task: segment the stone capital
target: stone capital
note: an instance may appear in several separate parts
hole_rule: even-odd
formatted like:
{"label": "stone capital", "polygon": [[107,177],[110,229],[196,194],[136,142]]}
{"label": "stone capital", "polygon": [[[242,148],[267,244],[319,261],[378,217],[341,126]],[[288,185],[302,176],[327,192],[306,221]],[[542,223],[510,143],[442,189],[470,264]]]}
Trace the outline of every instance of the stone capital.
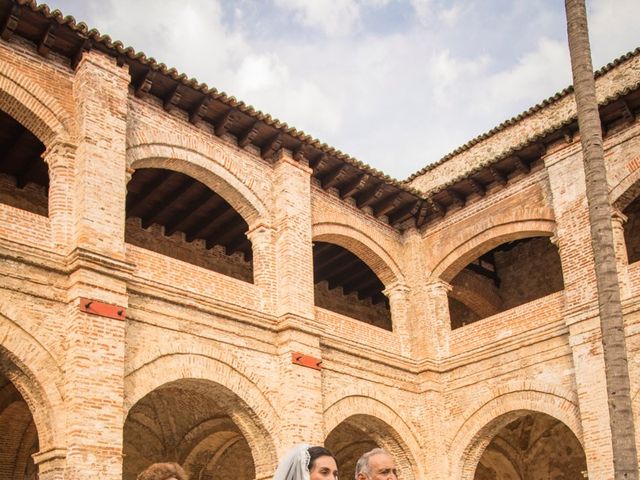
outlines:
{"label": "stone capital", "polygon": [[405,284],[401,282],[395,282],[390,284],[384,289],[382,293],[389,298],[397,296],[407,295],[410,291],[410,288]]}
{"label": "stone capital", "polygon": [[40,451],[31,455],[36,465],[42,465],[50,462],[63,461],[66,459],[67,452],[67,448],[55,447],[46,450]]}

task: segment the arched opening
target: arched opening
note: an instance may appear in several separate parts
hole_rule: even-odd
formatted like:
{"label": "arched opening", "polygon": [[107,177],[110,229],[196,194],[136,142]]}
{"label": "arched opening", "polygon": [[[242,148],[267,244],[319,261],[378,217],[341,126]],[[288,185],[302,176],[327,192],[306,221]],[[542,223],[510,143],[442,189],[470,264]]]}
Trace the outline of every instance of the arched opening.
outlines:
{"label": "arched opening", "polygon": [[627,251],[627,255],[629,264],[636,262],[640,260],[640,196],[638,196],[623,210],[623,214],[628,218],[624,226],[624,237]]}
{"label": "arched opening", "polygon": [[248,282],[253,282],[253,271],[251,243],[246,235],[248,225],[241,215],[222,197],[201,182],[180,172],[157,168],[140,168],[135,171],[127,187],[125,239],[128,243],[189,263]]}
{"label": "arched opening", "polygon": [[572,431],[561,421],[547,414],[531,411],[519,411],[507,414],[494,421],[487,429],[490,439],[477,464],[473,478],[475,480],[522,480],[555,479],[577,480],[587,478],[586,458],[582,446]]}
{"label": "arched opening", "polygon": [[29,130],[7,113],[0,111],[0,203],[5,204],[43,216],[48,216],[48,194],[49,182],[48,167],[41,157],[45,150],[45,145]]}
{"label": "arched opening", "polygon": [[0,373],[0,478],[10,480],[35,480],[37,476],[37,469],[32,458],[33,454],[39,451],[39,443],[38,434],[34,420],[28,405],[22,396],[13,384],[4,374]]}
{"label": "arched opening", "polygon": [[339,245],[322,241],[314,241],[313,248],[314,280],[315,287],[314,291],[315,305],[387,330],[392,330],[391,313],[388,299],[383,292],[385,286],[371,268],[355,254]]}
{"label": "arched opening", "polygon": [[558,248],[550,241],[549,237],[533,237],[514,240],[502,244],[484,253],[463,268],[450,282],[452,288],[449,294],[449,307],[452,330],[564,289],[564,284]]}
{"label": "arched opening", "polygon": [[381,420],[370,415],[358,414],[349,417],[339,424],[330,432],[325,441],[325,446],[336,455],[340,478],[353,478],[357,461],[361,455],[375,448],[382,448],[388,452],[394,457],[399,473],[399,477],[405,480],[409,480],[415,478],[410,457],[398,434],[391,427]]}
{"label": "arched opening", "polygon": [[222,386],[203,380],[185,379],[168,383],[150,392],[136,403],[129,411],[124,427],[124,453],[123,480],[134,480],[139,473],[152,463],[172,461],[183,465],[190,478],[202,480],[249,480],[255,478],[256,472],[252,451],[237,419],[243,403],[237,396]]}

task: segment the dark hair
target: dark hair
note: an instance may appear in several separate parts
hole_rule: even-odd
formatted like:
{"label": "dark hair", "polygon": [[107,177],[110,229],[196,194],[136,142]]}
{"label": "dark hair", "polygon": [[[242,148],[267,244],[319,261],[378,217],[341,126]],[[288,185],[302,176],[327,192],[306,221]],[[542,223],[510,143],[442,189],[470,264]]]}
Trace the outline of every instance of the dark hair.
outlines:
{"label": "dark hair", "polygon": [[308,452],[310,457],[308,466],[308,470],[311,471],[315,464],[316,459],[326,456],[333,458],[337,465],[337,460],[333,453],[327,449],[323,447],[319,446],[313,446],[308,448]]}
{"label": "dark hair", "polygon": [[187,480],[187,475],[180,465],[173,463],[157,463],[151,465],[138,476],[136,480],[163,480],[171,478],[175,478],[179,480]]}

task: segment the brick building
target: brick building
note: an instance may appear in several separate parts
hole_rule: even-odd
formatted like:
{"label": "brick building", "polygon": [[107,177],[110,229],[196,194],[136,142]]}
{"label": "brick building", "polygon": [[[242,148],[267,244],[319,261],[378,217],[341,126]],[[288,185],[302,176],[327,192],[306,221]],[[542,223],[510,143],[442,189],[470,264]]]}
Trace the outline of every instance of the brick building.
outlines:
{"label": "brick building", "polygon": [[[29,0],[0,0],[0,479],[131,479],[153,461],[180,461],[194,479],[269,479],[280,456],[295,442],[324,443],[337,454],[343,478],[350,478],[356,457],[374,446],[382,446],[396,455],[402,479],[498,480],[612,478],[611,443],[584,180],[574,101],[570,88],[475,139],[401,183],[222,93],[200,84]],[[636,430],[640,424],[640,337],[640,49],[606,66],[597,76],[627,340]]]}

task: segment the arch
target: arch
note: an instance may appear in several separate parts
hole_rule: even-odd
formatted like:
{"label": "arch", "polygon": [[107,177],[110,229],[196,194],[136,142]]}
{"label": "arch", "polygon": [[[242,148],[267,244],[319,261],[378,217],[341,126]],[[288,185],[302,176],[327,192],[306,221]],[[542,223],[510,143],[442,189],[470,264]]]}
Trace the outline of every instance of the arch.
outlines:
{"label": "arch", "polygon": [[450,444],[450,470],[449,478],[463,480],[473,480],[475,469],[485,449],[497,432],[508,424],[525,411],[544,413],[562,422],[569,428],[583,446],[582,431],[578,406],[570,400],[570,394],[554,387],[530,385],[521,389],[509,391],[505,390],[495,392],[490,400],[474,405],[472,414],[465,413],[463,422],[457,430]]}
{"label": "arch", "polygon": [[0,370],[13,384],[27,403],[34,419],[40,442],[41,451],[64,445],[64,437],[63,398],[57,382],[62,382],[62,372],[51,355],[34,337],[4,314],[0,312]]}
{"label": "arch", "polygon": [[631,169],[627,169],[628,174],[609,190],[609,194],[610,202],[614,208],[616,208],[621,211],[625,209],[640,193],[640,157],[636,157],[628,162],[628,166],[632,165],[636,168]]}
{"label": "arch", "polygon": [[183,380],[196,381],[203,381],[222,388],[235,396],[239,401],[229,415],[246,439],[254,455],[254,461],[257,477],[272,472],[277,462],[275,444],[270,432],[276,432],[278,421],[278,415],[263,392],[254,381],[232,366],[217,359],[199,354],[188,354],[175,353],[156,358],[127,374],[124,381],[125,393],[125,417],[132,407],[147,394],[167,384]]}
{"label": "arch", "polygon": [[540,210],[538,217],[524,220],[516,218],[505,218],[501,223],[492,225],[487,221],[478,223],[462,235],[462,241],[458,243],[446,253],[434,268],[431,275],[433,279],[439,278],[449,283],[461,269],[483,253],[492,249],[504,243],[529,237],[550,236],[555,235],[555,221],[550,210]]}
{"label": "arch", "polygon": [[[407,475],[412,474],[413,479],[424,478],[424,473],[417,461],[420,457],[421,447],[412,430],[398,413],[387,404],[376,398],[356,394],[345,396],[336,401],[324,410],[324,416],[325,438],[341,424],[352,419],[367,417],[380,424],[390,435],[406,456],[406,468],[410,470],[402,477],[409,479]],[[373,423],[369,420],[368,424]]]}
{"label": "arch", "polygon": [[71,137],[71,133],[75,131],[75,127],[73,119],[62,107],[57,100],[36,83],[19,72],[9,64],[2,62],[0,66],[0,109],[9,114],[31,131],[49,148],[57,140],[68,141]]}
{"label": "arch", "polygon": [[[152,143],[135,144],[127,146],[127,163],[128,169],[150,168],[161,168],[176,171],[189,176],[206,185],[222,197],[245,219],[250,229],[260,222],[269,223],[269,210],[262,200],[255,193],[227,168],[215,158],[183,145],[162,143]],[[222,151],[218,149],[212,151],[211,155]]]}
{"label": "arch", "polygon": [[352,226],[339,223],[329,222],[322,222],[312,225],[312,237],[314,241],[322,241],[338,245],[352,252],[368,265],[387,288],[395,282],[404,283],[404,278],[397,264],[391,256],[374,240],[360,230]]}

